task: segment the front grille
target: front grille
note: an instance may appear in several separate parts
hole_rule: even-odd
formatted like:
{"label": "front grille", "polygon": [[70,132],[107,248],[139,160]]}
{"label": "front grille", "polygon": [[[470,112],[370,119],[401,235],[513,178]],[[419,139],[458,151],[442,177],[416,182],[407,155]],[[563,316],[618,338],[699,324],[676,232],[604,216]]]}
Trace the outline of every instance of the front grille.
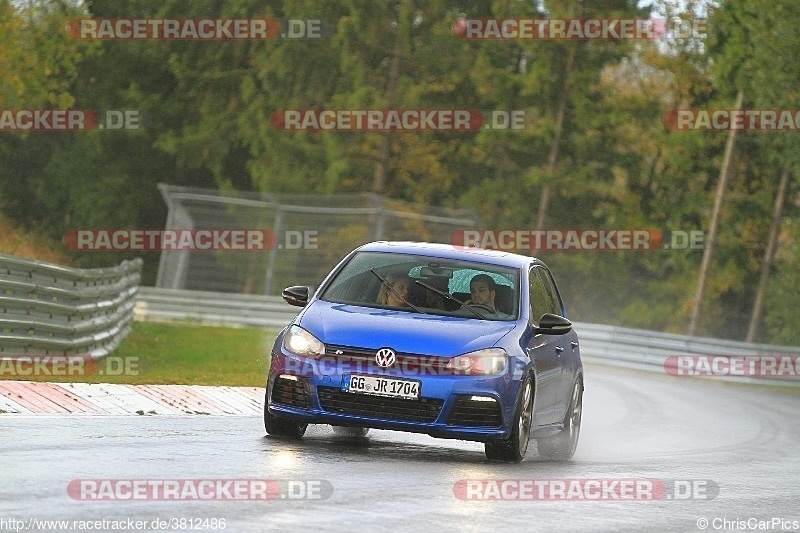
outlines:
{"label": "front grille", "polygon": [[369,349],[330,345],[326,344],[325,347],[325,355],[339,358],[345,360],[349,359],[358,360],[367,360],[371,359],[374,360],[377,349]]}
{"label": "front grille", "polygon": [[492,402],[471,400],[469,395],[458,395],[454,406],[450,413],[446,424],[450,425],[488,427],[501,427],[502,417],[499,401]]}
{"label": "front grille", "polygon": [[391,420],[427,423],[433,423],[437,418],[444,403],[441,399],[421,398],[416,400],[375,396],[344,392],[339,389],[331,387],[317,387],[320,404],[323,410],[330,412]]}
{"label": "front grille", "polygon": [[[416,375],[448,375],[446,365],[450,358],[404,353],[397,353],[395,363],[390,367],[406,372],[412,372]],[[377,349],[367,349],[344,346],[326,345],[326,356],[345,363],[356,363],[360,369],[362,364],[371,369],[380,369],[376,362],[376,355]]]}
{"label": "front grille", "polygon": [[305,379],[301,378],[294,380],[285,378],[278,376],[275,379],[272,389],[271,399],[272,403],[282,404],[297,407],[307,408],[311,407],[310,396],[306,384]]}

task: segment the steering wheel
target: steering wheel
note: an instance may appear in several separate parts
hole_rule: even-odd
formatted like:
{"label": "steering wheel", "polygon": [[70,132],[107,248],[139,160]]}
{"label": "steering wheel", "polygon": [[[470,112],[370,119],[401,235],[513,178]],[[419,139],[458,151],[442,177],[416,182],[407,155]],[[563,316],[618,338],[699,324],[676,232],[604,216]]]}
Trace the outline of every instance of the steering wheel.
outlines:
{"label": "steering wheel", "polygon": [[465,305],[465,307],[472,308],[477,308],[479,309],[488,311],[490,313],[495,314],[498,312],[487,305],[474,303],[470,303],[470,304]]}

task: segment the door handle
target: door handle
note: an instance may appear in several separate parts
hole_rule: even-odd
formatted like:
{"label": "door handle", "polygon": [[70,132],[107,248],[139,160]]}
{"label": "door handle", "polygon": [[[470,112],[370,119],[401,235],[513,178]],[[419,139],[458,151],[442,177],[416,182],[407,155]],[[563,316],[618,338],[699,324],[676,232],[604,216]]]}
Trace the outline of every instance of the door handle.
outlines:
{"label": "door handle", "polygon": [[578,342],[576,341],[571,341],[571,343],[570,343],[573,348],[576,348],[578,346]]}
{"label": "door handle", "polygon": [[555,350],[559,355],[560,357],[561,352],[565,351],[563,350],[565,349],[561,346],[557,346],[556,345]]}

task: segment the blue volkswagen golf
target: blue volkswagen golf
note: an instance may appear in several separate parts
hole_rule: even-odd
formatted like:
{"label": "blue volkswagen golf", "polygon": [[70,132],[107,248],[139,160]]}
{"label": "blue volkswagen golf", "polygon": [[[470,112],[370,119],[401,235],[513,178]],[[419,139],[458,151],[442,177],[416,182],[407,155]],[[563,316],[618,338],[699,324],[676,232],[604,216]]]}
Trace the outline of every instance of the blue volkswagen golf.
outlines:
{"label": "blue volkswagen golf", "polygon": [[536,439],[539,455],[551,459],[569,459],[575,452],[580,431],[584,385],[579,343],[549,268],[538,259],[515,254],[438,244],[402,242],[374,242],[355,249],[332,270],[312,296],[309,286],[293,286],[282,291],[285,301],[304,308],[278,336],[272,350],[264,410],[265,429],[269,435],[301,438],[309,424],[331,424],[338,433],[364,436],[370,427],[422,433],[440,437],[484,442],[489,460],[515,462],[523,460],[531,439]]}

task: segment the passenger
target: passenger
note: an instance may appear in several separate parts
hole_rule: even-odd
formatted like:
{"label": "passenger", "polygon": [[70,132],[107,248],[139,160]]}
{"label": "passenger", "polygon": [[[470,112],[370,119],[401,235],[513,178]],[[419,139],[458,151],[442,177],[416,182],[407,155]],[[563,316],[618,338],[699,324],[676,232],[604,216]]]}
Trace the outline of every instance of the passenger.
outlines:
{"label": "passenger", "polygon": [[408,305],[404,300],[408,300],[411,285],[411,281],[407,274],[398,274],[394,273],[386,276],[386,280],[393,290],[390,290],[386,283],[382,283],[378,295],[378,304],[394,307],[404,307]]}

